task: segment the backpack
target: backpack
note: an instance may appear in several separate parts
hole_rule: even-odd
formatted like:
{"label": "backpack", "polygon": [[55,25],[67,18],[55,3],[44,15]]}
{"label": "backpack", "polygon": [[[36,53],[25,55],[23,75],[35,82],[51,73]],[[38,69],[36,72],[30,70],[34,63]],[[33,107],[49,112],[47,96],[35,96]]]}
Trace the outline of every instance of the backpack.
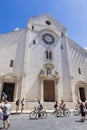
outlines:
{"label": "backpack", "polygon": [[40,103],[40,108],[43,109],[43,105],[41,104]]}
{"label": "backpack", "polygon": [[17,99],[16,104],[17,105],[19,105],[19,101]]}
{"label": "backpack", "polygon": [[57,104],[56,105],[55,103],[54,108],[57,108]]}

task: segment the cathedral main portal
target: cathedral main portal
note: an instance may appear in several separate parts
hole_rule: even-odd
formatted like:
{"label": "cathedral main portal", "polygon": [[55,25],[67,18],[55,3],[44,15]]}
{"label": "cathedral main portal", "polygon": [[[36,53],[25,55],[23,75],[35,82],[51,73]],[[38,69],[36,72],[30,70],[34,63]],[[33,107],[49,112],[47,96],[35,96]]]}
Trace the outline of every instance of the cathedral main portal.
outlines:
{"label": "cathedral main portal", "polygon": [[44,101],[49,102],[55,101],[55,85],[53,80],[44,80]]}

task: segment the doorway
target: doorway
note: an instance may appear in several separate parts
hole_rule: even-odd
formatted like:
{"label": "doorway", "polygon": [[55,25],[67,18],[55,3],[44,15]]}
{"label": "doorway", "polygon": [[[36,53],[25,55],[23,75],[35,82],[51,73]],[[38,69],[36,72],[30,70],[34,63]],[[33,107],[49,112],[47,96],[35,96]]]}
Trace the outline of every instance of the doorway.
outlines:
{"label": "doorway", "polygon": [[54,102],[55,100],[55,90],[54,81],[52,80],[53,81],[45,80],[44,81],[44,101],[49,102]]}
{"label": "doorway", "polygon": [[86,98],[85,95],[85,89],[82,87],[79,88],[80,97],[81,101],[85,102]]}
{"label": "doorway", "polygon": [[5,92],[7,95],[7,99],[9,102],[13,102],[14,98],[14,95],[15,83],[8,83],[4,82],[3,84],[3,88],[2,92]]}

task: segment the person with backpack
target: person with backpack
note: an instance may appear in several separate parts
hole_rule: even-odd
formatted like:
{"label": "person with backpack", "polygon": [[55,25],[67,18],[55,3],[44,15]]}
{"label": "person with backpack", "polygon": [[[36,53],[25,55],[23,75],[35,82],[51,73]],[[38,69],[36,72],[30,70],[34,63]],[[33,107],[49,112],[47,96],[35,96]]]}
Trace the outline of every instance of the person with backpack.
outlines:
{"label": "person with backpack", "polygon": [[40,112],[43,108],[43,106],[39,100],[38,101],[38,110],[40,110]]}
{"label": "person with backpack", "polygon": [[17,99],[16,104],[16,115],[18,112],[20,103],[20,99]]}
{"label": "person with backpack", "polygon": [[54,105],[55,111],[57,111],[58,104],[57,100]]}

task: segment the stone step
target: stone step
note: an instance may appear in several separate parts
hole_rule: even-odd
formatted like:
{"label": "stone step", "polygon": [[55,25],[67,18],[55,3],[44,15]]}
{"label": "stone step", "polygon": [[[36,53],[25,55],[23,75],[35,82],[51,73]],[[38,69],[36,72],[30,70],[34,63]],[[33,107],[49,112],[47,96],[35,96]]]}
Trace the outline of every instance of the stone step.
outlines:
{"label": "stone step", "polygon": [[[25,102],[24,109],[26,111],[32,110],[39,105],[38,104],[37,102]],[[54,109],[53,105],[54,107],[55,102],[44,102],[42,103],[45,110],[53,110]],[[69,109],[70,109],[74,110],[75,106],[75,103],[71,102],[64,102],[66,103],[66,107]],[[16,108],[16,106],[15,102],[10,102],[10,103],[12,107],[13,112]],[[21,105],[20,103],[19,109],[21,109]]]}

